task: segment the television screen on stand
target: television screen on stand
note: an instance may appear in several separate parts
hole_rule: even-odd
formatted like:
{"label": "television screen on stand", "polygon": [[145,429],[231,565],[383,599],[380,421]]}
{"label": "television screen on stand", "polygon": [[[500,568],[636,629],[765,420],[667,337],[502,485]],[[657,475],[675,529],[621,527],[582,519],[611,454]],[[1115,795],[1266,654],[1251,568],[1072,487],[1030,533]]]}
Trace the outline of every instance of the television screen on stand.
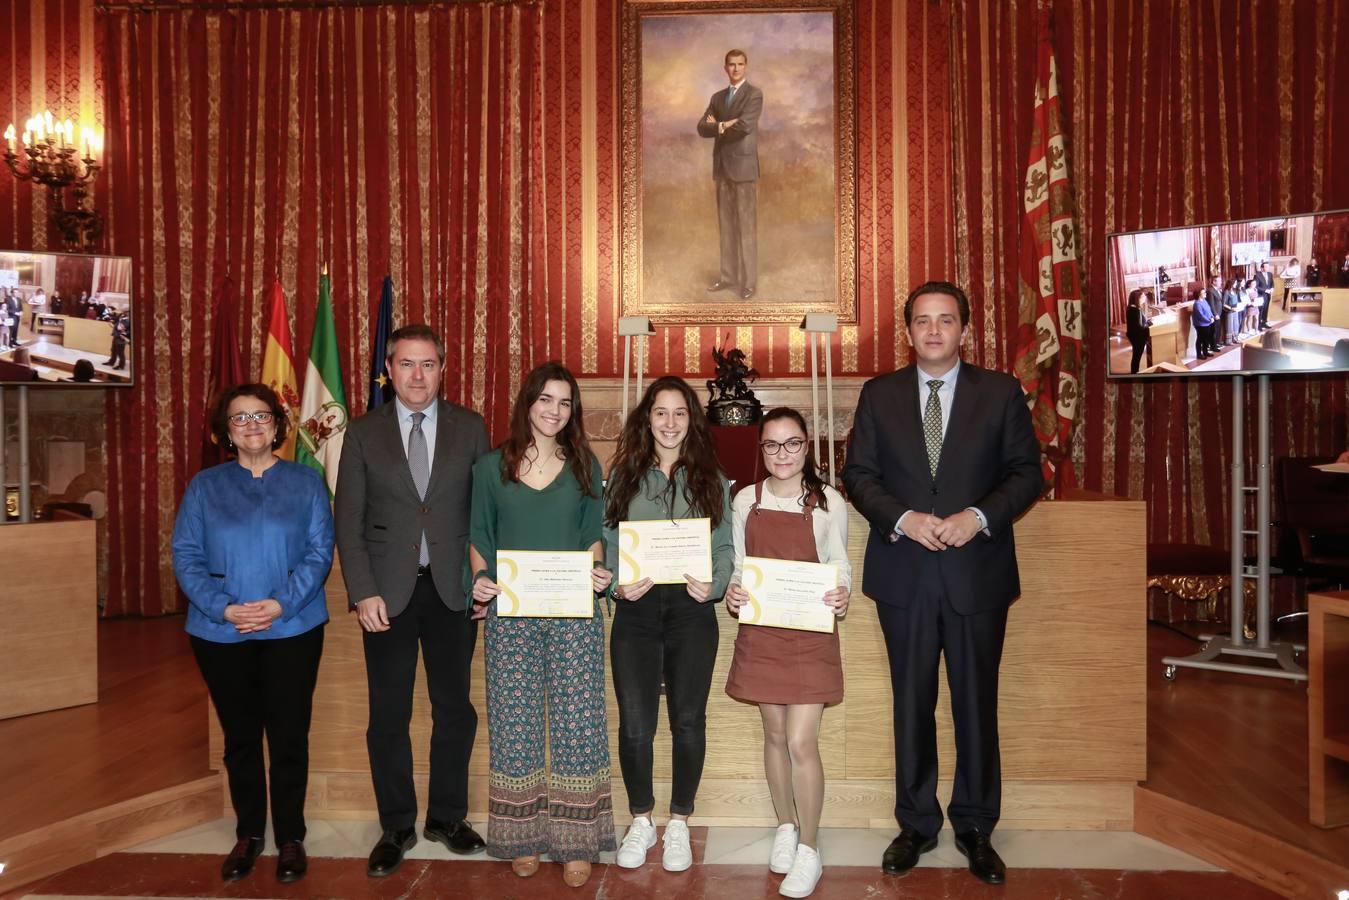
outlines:
{"label": "television screen on stand", "polygon": [[131,385],[136,342],[132,327],[132,259],[119,256],[19,251],[0,251],[0,384],[16,384],[110,387]]}

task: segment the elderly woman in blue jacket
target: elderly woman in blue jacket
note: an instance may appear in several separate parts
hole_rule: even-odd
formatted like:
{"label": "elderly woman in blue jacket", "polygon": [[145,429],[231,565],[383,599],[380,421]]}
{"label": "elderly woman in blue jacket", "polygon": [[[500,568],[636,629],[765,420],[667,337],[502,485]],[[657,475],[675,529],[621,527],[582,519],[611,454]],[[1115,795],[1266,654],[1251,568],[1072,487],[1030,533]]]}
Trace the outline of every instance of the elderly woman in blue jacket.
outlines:
{"label": "elderly woman in blue jacket", "polygon": [[224,761],[237,822],[235,846],[222,864],[222,877],[229,882],[247,876],[263,848],[269,782],[264,771],[263,734],[267,738],[274,837],[278,850],[277,879],[286,883],[306,874],[304,805],[308,770],[308,730],[327,614],[324,583],[333,559],[334,527],[326,484],[313,469],[277,458],[274,452],[285,440],[288,423],[277,394],[263,384],[245,384],[231,388],[219,398],[211,424],[216,439],[235,459],[199,472],[189,484],[177,515],[172,544],[175,573],[189,603],[186,627],[195,656],[215,706],[224,737]]}

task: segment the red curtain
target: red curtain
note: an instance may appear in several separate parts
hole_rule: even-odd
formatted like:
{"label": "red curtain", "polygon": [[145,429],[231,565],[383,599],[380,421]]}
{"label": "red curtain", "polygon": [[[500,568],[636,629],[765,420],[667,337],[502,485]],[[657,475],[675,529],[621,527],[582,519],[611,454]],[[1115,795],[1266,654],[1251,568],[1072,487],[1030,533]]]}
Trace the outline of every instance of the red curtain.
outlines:
{"label": "red curtain", "polygon": [[[1335,114],[1349,82],[1349,58],[1335,38],[1349,32],[1349,8],[1342,3],[1283,3],[1276,0],[1215,4],[1198,0],[1051,0],[1055,49],[1069,123],[1070,158],[1083,243],[1086,248],[1088,366],[1085,379],[1086,405],[1073,450],[1084,488],[1148,500],[1150,540],[1227,544],[1231,387],[1227,380],[1173,380],[1141,384],[1107,381],[1106,233],[1349,207],[1349,168],[1335,162],[1349,145],[1349,119]],[[969,231],[965,277],[977,306],[978,361],[1009,369],[1017,305],[1015,266],[1021,157],[1028,143],[1031,120],[1036,3],[1006,5],[993,0],[955,0],[953,11],[958,210]],[[1274,380],[1273,454],[1326,454],[1345,449],[1347,380],[1339,375]]]}
{"label": "red curtain", "polygon": [[467,4],[454,6],[108,12],[102,18],[108,127],[107,188],[111,195],[110,250],[136,258],[136,388],[109,394],[108,435],[111,533],[108,614],[156,614],[179,606],[168,549],[176,503],[196,464],[206,387],[212,287],[227,276],[240,286],[238,312],[246,372],[260,369],[267,285],[278,275],[290,306],[297,357],[308,354],[321,267],[328,265],[348,402],[354,415],[363,412],[373,316],[384,274],[393,274],[396,293],[395,325],[424,321],[446,337],[449,398],[481,410],[498,433],[519,378],[536,356],[535,309],[525,300],[544,275],[533,262],[544,257],[531,191],[539,175],[535,105],[540,94],[540,10],[534,5]]}

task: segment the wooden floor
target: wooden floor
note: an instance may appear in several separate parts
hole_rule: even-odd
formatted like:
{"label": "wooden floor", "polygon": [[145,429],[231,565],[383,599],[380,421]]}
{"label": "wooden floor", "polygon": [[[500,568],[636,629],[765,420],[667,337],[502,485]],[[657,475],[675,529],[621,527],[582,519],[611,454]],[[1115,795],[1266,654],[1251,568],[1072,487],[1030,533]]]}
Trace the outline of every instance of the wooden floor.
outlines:
{"label": "wooden floor", "polygon": [[[181,617],[168,619],[111,621],[100,623],[100,703],[0,722],[0,840],[132,799],[187,784],[207,776],[206,695],[183,633]],[[1281,840],[1337,867],[1349,862],[1349,827],[1327,832],[1308,823],[1305,686],[1283,681],[1184,669],[1173,683],[1162,679],[1161,656],[1191,652],[1197,646],[1165,628],[1149,628],[1149,777],[1141,789],[1254,831],[1276,848]]]}
{"label": "wooden floor", "polygon": [[[1309,817],[1306,685],[1284,680],[1181,668],[1174,683],[1164,680],[1161,656],[1195,653],[1198,645],[1169,630],[1152,625],[1149,636],[1149,777],[1140,789],[1137,830],[1226,867],[1243,858],[1286,871],[1264,883],[1282,885],[1285,894],[1303,895],[1311,886],[1349,888],[1349,827],[1327,830],[1311,825]],[[1210,817],[1191,818],[1189,836],[1179,825],[1172,834],[1150,825],[1167,818],[1177,819],[1199,810]],[[1205,840],[1216,854],[1208,855],[1188,839]],[[1144,794],[1154,795],[1164,802],[1150,803]]]}
{"label": "wooden floor", "polygon": [[112,620],[99,623],[99,703],[0,721],[0,840],[208,776],[206,691],[191,655],[181,616],[150,620]]}

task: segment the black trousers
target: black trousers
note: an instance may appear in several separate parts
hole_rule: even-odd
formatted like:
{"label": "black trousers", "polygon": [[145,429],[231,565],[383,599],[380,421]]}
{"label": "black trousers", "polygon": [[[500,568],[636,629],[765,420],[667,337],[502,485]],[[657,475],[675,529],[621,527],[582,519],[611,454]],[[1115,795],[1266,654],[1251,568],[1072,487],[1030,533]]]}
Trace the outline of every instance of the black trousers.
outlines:
{"label": "black trousers", "polygon": [[938,768],[935,716],[939,658],[944,652],[957,751],[953,792],[947,811],[956,834],[975,829],[990,835],[1000,817],[1001,783],[997,713],[998,677],[1007,617],[1007,608],[965,616],[956,612],[948,600],[934,552],[918,569],[914,596],[907,608],[878,603],[877,607],[891,668],[896,756],[896,819],[928,837],[939,833],[944,819],[936,795]]}
{"label": "black trousers", "polygon": [[236,837],[264,837],[268,795],[268,773],[264,771],[263,738],[265,733],[268,748],[272,817],[275,843],[304,839],[306,832],[304,813],[308,767],[308,738],[314,690],[324,638],[323,625],[299,635],[281,639],[251,639],[236,643],[220,643],[190,636],[191,645],[217,713],[224,737],[224,757],[232,803],[237,818]]}
{"label": "black trousers", "polygon": [[619,760],[632,814],[649,814],[654,807],[653,774],[653,750],[663,678],[672,740],[672,813],[691,815],[706,756],[706,711],[719,639],[716,603],[697,603],[681,585],[657,585],[637,601],[616,601],[611,637],[611,665],[619,714]]}
{"label": "black trousers", "polygon": [[410,727],[419,644],[423,655],[432,714],[428,817],[451,824],[465,818],[468,805],[468,767],[477,728],[477,713],[469,698],[471,664],[478,626],[464,611],[452,611],[443,604],[429,574],[418,578],[408,608],[390,620],[390,629],[380,633],[363,632],[369,702],[369,720],[366,739],[381,828],[400,830],[415,827],[418,808],[414,784]]}
{"label": "black trousers", "polygon": [[1130,338],[1132,352],[1130,370],[1130,374],[1137,374],[1139,370],[1141,361],[1147,349],[1148,343],[1148,339],[1146,335],[1139,338]]}

